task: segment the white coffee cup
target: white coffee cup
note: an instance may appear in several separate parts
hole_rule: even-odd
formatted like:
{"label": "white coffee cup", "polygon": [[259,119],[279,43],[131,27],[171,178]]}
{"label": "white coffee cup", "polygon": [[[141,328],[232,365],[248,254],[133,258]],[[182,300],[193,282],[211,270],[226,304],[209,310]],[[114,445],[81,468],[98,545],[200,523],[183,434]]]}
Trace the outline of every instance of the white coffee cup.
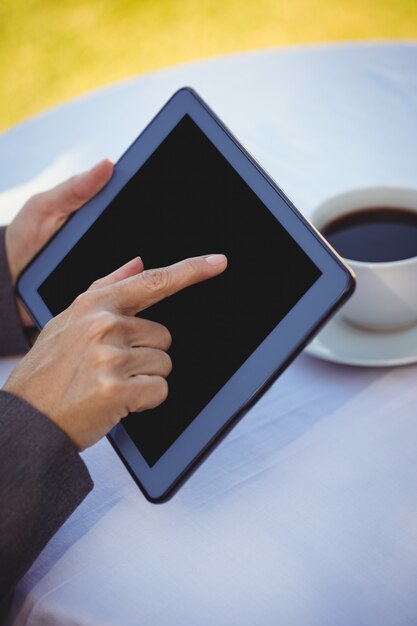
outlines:
{"label": "white coffee cup", "polygon": [[[407,259],[390,262],[366,262],[349,259],[345,259],[356,275],[357,281],[356,290],[351,298],[341,309],[341,315],[354,325],[377,331],[391,331],[417,324],[417,256]],[[356,210],[375,207],[395,207],[407,209],[417,212],[417,189],[386,187],[377,187],[351,190],[328,199],[313,210],[310,219],[319,232],[324,226],[338,217]]]}

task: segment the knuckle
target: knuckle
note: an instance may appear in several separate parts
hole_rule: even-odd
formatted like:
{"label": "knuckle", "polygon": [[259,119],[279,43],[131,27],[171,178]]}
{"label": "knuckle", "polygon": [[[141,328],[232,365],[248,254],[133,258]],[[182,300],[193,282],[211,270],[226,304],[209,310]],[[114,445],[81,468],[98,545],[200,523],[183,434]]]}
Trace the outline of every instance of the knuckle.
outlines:
{"label": "knuckle", "polygon": [[140,275],[142,281],[144,285],[149,291],[159,293],[157,292],[162,292],[167,288],[169,279],[168,272],[162,268],[157,269],[147,270]]}
{"label": "knuckle", "polygon": [[[141,377],[136,390],[135,398],[132,402],[130,412],[140,412],[154,408],[160,405],[168,397],[168,384],[164,377],[160,376],[150,376],[145,379]],[[134,403],[135,407],[133,409],[132,407]]]}
{"label": "knuckle", "polygon": [[157,322],[138,317],[135,317],[135,330],[145,342],[145,345],[148,345],[157,349],[168,350],[172,343],[172,337],[170,331],[164,325]]}
{"label": "knuckle", "polygon": [[93,283],[92,282],[89,288],[90,290],[99,289],[102,284],[103,280],[102,278],[98,278],[100,279],[96,279]]}
{"label": "knuckle", "polygon": [[50,333],[54,331],[57,326],[59,326],[63,319],[63,313],[61,313],[56,316],[50,319],[45,325],[41,331],[41,334],[45,335]]}
{"label": "knuckle", "polygon": [[110,398],[119,393],[119,384],[116,378],[106,373],[102,373],[96,377],[96,394],[101,398]]}
{"label": "knuckle", "polygon": [[156,388],[155,399],[158,404],[162,403],[166,398],[167,398],[169,389],[168,384],[165,378],[163,377],[157,376],[156,379],[155,384]]}
{"label": "knuckle", "polygon": [[160,342],[163,350],[168,350],[172,343],[172,336],[170,332],[165,326],[161,325],[159,331],[160,335]]}
{"label": "knuckle", "polygon": [[149,373],[166,377],[171,373],[172,369],[172,361],[170,357],[164,350],[158,349],[152,349],[152,360],[150,363],[148,360],[149,366]]}
{"label": "knuckle", "polygon": [[115,330],[118,324],[118,320],[116,316],[108,310],[103,310],[96,313],[91,321],[89,325],[89,330],[90,336],[95,337],[102,337],[106,335]]}
{"label": "knuckle", "polygon": [[195,273],[196,271],[201,269],[201,260],[198,258],[188,258],[184,260],[184,264],[186,268],[191,272],[189,273]]}
{"label": "knuckle", "polygon": [[92,365],[95,370],[100,370],[103,366],[107,365],[109,356],[107,346],[98,345],[95,349],[92,354]]}
{"label": "knuckle", "polygon": [[172,360],[170,356],[165,352],[161,351],[163,365],[164,373],[165,371],[167,376],[171,373],[173,365],[172,364]]}
{"label": "knuckle", "polygon": [[111,371],[118,368],[122,361],[120,351],[116,348],[111,346],[105,345],[98,345],[95,350],[93,354],[92,362],[94,369],[100,370]]}
{"label": "knuckle", "polygon": [[80,189],[78,185],[78,175],[74,175],[68,179],[63,183],[66,185],[66,189],[68,196],[67,195],[69,201],[75,204],[80,204],[86,202],[88,198],[88,196],[83,189]]}
{"label": "knuckle", "polygon": [[38,192],[31,196],[28,201],[27,200],[26,206],[31,208],[31,210],[36,209],[42,205],[43,196],[45,195],[45,192]]}
{"label": "knuckle", "polygon": [[73,302],[71,306],[72,310],[78,312],[83,312],[91,308],[95,302],[95,298],[91,292],[86,291],[77,296]]}

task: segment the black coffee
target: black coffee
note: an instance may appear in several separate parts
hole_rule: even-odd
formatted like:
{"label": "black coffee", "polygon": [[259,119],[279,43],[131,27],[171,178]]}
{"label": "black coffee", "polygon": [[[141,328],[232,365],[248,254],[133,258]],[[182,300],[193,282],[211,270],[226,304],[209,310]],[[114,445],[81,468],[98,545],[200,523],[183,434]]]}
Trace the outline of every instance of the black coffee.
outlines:
{"label": "black coffee", "polygon": [[321,230],[323,235],[341,256],[349,259],[367,262],[385,262],[396,261],[417,256],[417,212],[401,208],[383,207],[361,209],[347,213],[328,223]]}

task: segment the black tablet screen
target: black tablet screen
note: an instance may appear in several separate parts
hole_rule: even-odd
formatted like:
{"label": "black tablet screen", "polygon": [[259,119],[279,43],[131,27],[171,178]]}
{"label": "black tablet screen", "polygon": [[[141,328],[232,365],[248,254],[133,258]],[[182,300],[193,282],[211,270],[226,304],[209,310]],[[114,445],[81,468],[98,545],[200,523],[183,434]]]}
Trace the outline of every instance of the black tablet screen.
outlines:
{"label": "black tablet screen", "polygon": [[65,308],[98,277],[105,275],[139,254],[148,268],[167,265],[189,256],[221,252],[228,256],[228,268],[221,276],[187,289],[143,312],[142,316],[166,325],[174,338],[170,352],[174,368],[168,379],[169,398],[160,407],[125,417],[123,424],[149,465],[153,465],[319,277],[320,271],[189,116],[185,116],[40,287],[39,292],[54,316]]}

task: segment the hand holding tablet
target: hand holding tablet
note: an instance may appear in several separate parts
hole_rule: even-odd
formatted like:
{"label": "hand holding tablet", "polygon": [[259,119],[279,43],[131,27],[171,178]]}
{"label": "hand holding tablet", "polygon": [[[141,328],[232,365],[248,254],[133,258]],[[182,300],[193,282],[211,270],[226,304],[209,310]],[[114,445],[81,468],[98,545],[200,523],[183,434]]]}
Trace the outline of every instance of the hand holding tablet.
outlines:
{"label": "hand holding tablet", "polygon": [[193,284],[216,276],[226,268],[227,262],[225,256],[216,254],[184,260],[166,268],[145,270],[140,259],[134,259],[108,276],[98,280],[64,311],[49,322],[28,355],[16,368],[3,389],[21,397],[48,416],[64,431],[80,451],[97,442],[129,412],[143,411],[155,407],[166,399],[168,392],[166,380],[172,369],[170,357],[166,353],[172,343],[170,333],[163,325],[134,316],[159,301]]}
{"label": "hand holding tablet", "polygon": [[[197,284],[189,278],[167,278],[167,273],[154,273],[153,287],[174,295],[162,300],[151,291],[147,297],[146,320],[168,327],[174,339],[169,351],[173,364],[167,400],[155,408],[126,416],[111,432],[108,439],[147,498],[156,503],[165,500],[275,379],[353,291],[354,281],[350,270],[199,97],[191,89],[183,89],[175,94],[116,164],[114,174],[107,186],[83,207],[63,227],[20,276],[17,291],[40,328],[64,310],[98,278],[140,255],[148,269],[169,266],[185,258],[211,251],[225,253],[229,267],[214,279]],[[137,305],[136,290],[140,277],[131,277],[107,290],[122,297],[124,309],[116,314],[133,317]],[[124,406],[124,416],[132,409],[132,405]],[[93,408],[106,414],[107,407]]]}
{"label": "hand holding tablet", "polygon": [[[94,165],[91,169],[72,177],[49,190],[30,197],[13,220],[7,227],[5,234],[5,243],[10,274],[14,286],[20,273],[32,260],[73,213],[100,191],[113,175],[113,162],[107,158]],[[24,327],[33,327],[33,321],[21,304],[17,299],[17,305],[20,318]]]}

